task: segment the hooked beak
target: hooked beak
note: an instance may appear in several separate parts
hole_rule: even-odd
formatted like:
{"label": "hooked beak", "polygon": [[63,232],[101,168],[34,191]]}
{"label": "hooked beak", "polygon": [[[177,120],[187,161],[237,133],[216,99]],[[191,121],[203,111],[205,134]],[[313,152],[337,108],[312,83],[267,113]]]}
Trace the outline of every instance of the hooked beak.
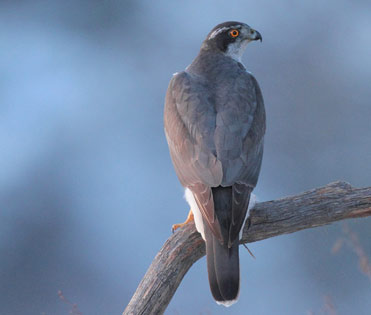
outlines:
{"label": "hooked beak", "polygon": [[260,33],[258,31],[254,30],[255,35],[254,33],[252,40],[260,40],[262,43],[262,37]]}

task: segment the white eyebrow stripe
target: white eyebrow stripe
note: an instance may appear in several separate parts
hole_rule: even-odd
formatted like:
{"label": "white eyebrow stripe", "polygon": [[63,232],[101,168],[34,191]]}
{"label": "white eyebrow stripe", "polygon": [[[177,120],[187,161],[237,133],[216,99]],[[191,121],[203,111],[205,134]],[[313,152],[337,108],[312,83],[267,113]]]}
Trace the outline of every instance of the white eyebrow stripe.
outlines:
{"label": "white eyebrow stripe", "polygon": [[220,33],[226,30],[236,28],[241,28],[241,26],[239,25],[234,25],[236,26],[232,26],[219,28],[212,32],[208,38],[209,39],[211,39],[218,35]]}

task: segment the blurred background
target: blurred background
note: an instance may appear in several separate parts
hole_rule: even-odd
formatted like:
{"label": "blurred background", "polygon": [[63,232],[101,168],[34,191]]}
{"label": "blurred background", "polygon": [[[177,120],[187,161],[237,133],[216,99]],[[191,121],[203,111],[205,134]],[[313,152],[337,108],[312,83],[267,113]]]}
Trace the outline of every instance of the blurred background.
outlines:
{"label": "blurred background", "polygon": [[[171,225],[184,220],[189,210],[171,163],[163,130],[163,102],[168,83],[173,73],[184,69],[195,57],[205,36],[216,24],[229,20],[244,21],[263,34],[263,42],[250,44],[243,59],[244,64],[258,79],[264,95],[267,113],[267,130],[262,171],[255,193],[260,201],[282,197],[344,179],[356,187],[371,186],[371,2],[343,0],[299,2],[290,0],[282,1],[125,1],[77,0],[46,1],[0,1],[0,314],[68,314],[73,308],[58,296],[58,290],[84,314],[121,314],[155,255],[171,233]],[[255,260],[241,247],[241,300],[230,309],[215,305],[209,291],[205,258],[196,263],[185,277],[165,314],[330,314],[331,308],[338,314],[371,314],[371,279],[361,271],[358,257],[351,246],[344,246],[332,254],[333,245],[344,236],[342,223],[249,244]],[[371,219],[348,220],[348,227],[357,234],[365,255],[371,257]]]}

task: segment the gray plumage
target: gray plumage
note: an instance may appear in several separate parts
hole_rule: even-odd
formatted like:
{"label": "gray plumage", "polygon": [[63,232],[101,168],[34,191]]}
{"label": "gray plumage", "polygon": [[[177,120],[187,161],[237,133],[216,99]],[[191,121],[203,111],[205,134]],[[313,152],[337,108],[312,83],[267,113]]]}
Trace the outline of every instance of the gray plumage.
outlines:
{"label": "gray plumage", "polygon": [[[263,154],[263,138],[265,131],[265,113],[262,95],[256,80],[234,56],[243,54],[239,50],[251,40],[261,39],[260,34],[245,24],[238,22],[226,22],[215,27],[206,38],[197,57],[185,71],[175,74],[170,82],[166,96],[164,116],[165,132],[176,173],[182,185],[192,191],[204,223],[210,286],[215,299],[220,302],[230,301],[237,298],[239,287],[238,236],[244,222],[251,192],[257,183]],[[237,30],[240,38],[233,38],[230,30]]]}

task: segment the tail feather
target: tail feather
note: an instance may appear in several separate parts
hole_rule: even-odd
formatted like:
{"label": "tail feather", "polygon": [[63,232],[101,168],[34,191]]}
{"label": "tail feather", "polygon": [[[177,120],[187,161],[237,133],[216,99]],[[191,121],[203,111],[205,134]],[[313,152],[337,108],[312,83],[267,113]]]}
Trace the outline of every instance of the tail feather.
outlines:
{"label": "tail feather", "polygon": [[211,291],[213,296],[216,301],[224,301],[224,299],[220,292],[215,268],[214,249],[213,235],[208,230],[206,234],[207,235],[206,242],[207,267],[208,273],[209,282]]}
{"label": "tail feather", "polygon": [[214,258],[215,270],[220,291],[222,296],[226,301],[234,300],[238,297],[240,283],[239,264],[239,245],[237,241],[229,249],[227,245],[221,245],[218,240],[214,237]]}
{"label": "tail feather", "polygon": [[[240,285],[239,256],[239,249],[238,228],[243,220],[247,210],[248,196],[240,196],[244,191],[238,186],[235,193],[232,186],[226,187],[212,187],[215,217],[220,227],[222,239],[221,241],[213,232],[203,217],[204,238],[206,243],[206,249],[208,273],[210,288],[213,296],[218,304],[229,306],[236,302],[238,298]],[[233,206],[235,198],[238,204],[242,207],[240,208]],[[237,230],[237,235],[234,234]]]}
{"label": "tail feather", "polygon": [[229,306],[236,302],[238,298],[240,284],[239,269],[239,245],[237,241],[229,248],[227,244],[222,245],[207,227],[205,232],[206,240],[206,244],[207,264],[210,288],[213,296],[217,303]]}

